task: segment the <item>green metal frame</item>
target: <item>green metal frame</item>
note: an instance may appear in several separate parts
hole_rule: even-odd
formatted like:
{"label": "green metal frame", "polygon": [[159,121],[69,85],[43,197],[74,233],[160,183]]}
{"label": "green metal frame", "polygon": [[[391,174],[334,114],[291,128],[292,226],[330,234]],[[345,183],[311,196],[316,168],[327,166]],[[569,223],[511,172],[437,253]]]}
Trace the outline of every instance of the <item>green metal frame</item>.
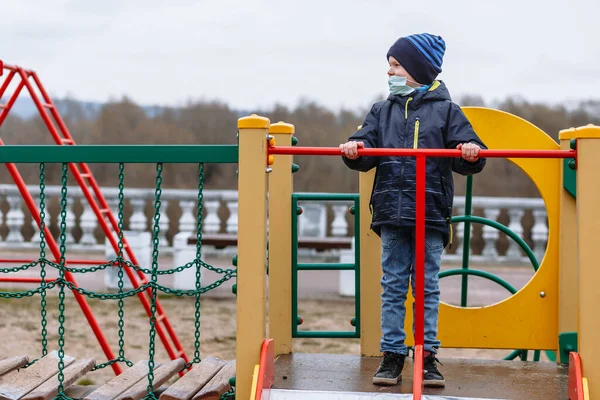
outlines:
{"label": "green metal frame", "polygon": [[575,162],[574,159],[563,159],[563,185],[565,190],[572,196],[576,199],[576,173],[575,169],[571,168],[571,165]]}
{"label": "green metal frame", "polygon": [[569,353],[578,351],[578,332],[564,332],[559,334],[559,346],[560,362],[563,364],[569,364]]}
{"label": "green metal frame", "polygon": [[34,146],[6,145],[0,147],[0,163],[202,163],[238,163],[238,146],[234,145],[80,145],[74,146],[40,145]]}
{"label": "green metal frame", "polygon": [[[299,193],[292,193],[292,300],[292,338],[360,338],[360,325],[361,321],[360,312],[360,220],[359,194],[354,194]],[[353,201],[354,219],[354,235],[355,239],[354,258],[354,264],[336,263],[298,263],[298,201]],[[301,323],[301,319],[298,315],[298,271],[319,270],[317,271],[334,270],[354,270],[355,274],[355,317],[351,320],[353,321],[354,331],[317,331],[299,330],[297,326]]]}

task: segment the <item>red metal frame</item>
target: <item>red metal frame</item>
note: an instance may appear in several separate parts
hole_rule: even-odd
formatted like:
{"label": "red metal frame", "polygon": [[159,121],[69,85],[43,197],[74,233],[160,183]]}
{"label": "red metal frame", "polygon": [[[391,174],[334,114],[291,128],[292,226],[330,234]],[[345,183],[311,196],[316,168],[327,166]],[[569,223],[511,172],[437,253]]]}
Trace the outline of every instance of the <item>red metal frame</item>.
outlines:
{"label": "red metal frame", "polygon": [[[415,156],[420,155],[430,157],[452,157],[456,158],[461,157],[461,151],[453,149],[414,149],[392,148],[363,148],[358,150],[358,156]],[[575,150],[480,150],[479,155],[486,158],[573,158],[577,155]],[[319,155],[342,156],[339,148],[331,147],[309,147],[287,146],[273,146],[268,148],[268,154],[299,155]]]}
{"label": "red metal frame", "polygon": [[414,342],[415,346],[414,353],[415,358],[413,376],[413,400],[420,400],[423,388],[423,377],[424,373],[423,368],[424,324],[424,287],[425,273],[424,269],[425,219],[426,156],[421,155],[416,157],[416,206],[415,239],[415,304],[414,327],[415,333]]}
{"label": "red metal frame", "polygon": [[[66,261],[67,264],[76,265],[102,265],[107,263],[109,261],[87,260],[70,259]],[[0,263],[10,263],[27,264],[38,260],[20,259],[6,259],[0,258]]]}
{"label": "red metal frame", "polygon": [[[415,239],[415,304],[414,327],[415,333],[413,385],[413,399],[418,400],[422,398],[423,387],[424,339],[424,281],[425,273],[424,269],[425,221],[426,157],[461,157],[461,151],[452,149],[406,149],[388,148],[382,149],[364,148],[358,150],[358,156],[412,156],[416,158],[416,216]],[[486,158],[576,158],[576,151],[572,150],[480,150],[479,155]],[[291,146],[268,146],[268,154],[301,155],[324,155],[341,156],[340,148],[303,147]]]}
{"label": "red metal frame", "polygon": [[568,396],[569,400],[584,400],[583,378],[581,360],[579,354],[575,352],[571,352],[569,355],[569,362],[568,385]]}
{"label": "red metal frame", "polygon": [[[0,99],[15,76],[19,76],[21,80],[6,105],[0,105],[0,127],[4,121],[22,89],[26,87],[51,135],[57,145],[76,145],[74,140],[48,94],[34,71],[26,70],[20,67],[2,64],[3,69],[10,71],[0,88]],[[105,235],[112,245],[114,251],[118,253],[118,243],[116,237],[118,230],[118,223],[89,168],[85,163],[74,164],[70,162],[69,167],[89,204],[94,212]],[[170,358],[182,357],[187,363],[189,360],[162,307],[157,298],[156,303],[156,330]],[[35,203],[15,165],[7,163],[7,167],[28,207],[39,226],[39,212]],[[84,297],[74,293],[95,334],[108,359],[115,359]],[[143,272],[137,271],[137,277],[131,268],[125,266],[125,271],[132,284],[136,288],[148,282]],[[151,316],[150,297],[152,292],[150,288],[137,294],[148,315]],[[128,243],[126,238],[123,238],[123,247],[129,260],[136,265],[140,265]],[[60,258],[60,252],[52,236],[47,230],[46,238],[56,260]],[[44,102],[40,100],[29,78],[32,78],[35,85],[41,94]],[[64,277],[75,284],[74,277],[67,271]],[[119,365],[115,363],[113,369],[117,375],[121,372]],[[48,113],[48,109],[60,129],[57,130]],[[173,342],[175,351],[169,340]],[[0,138],[0,145],[4,144]],[[166,330],[165,335],[162,324]]]}
{"label": "red metal frame", "polygon": [[[27,277],[0,277],[0,282],[13,283],[41,283],[42,279],[41,278]],[[44,280],[46,281],[44,282],[51,283],[49,282],[54,282],[57,280],[53,278],[49,278]]]}
{"label": "red metal frame", "polygon": [[261,348],[258,377],[255,396],[254,399],[258,400],[262,399],[263,390],[268,390],[272,387],[274,380],[274,339],[267,339],[263,341]]}

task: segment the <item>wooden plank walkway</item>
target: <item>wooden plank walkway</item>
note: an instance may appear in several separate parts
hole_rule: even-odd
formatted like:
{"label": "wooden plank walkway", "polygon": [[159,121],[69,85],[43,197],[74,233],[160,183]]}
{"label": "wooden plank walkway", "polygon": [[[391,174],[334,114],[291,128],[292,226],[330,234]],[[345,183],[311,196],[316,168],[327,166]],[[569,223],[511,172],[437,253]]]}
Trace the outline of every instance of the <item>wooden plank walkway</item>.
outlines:
{"label": "wooden plank walkway", "polygon": [[[568,368],[551,363],[537,362],[446,359],[440,368],[446,379],[446,387],[441,389],[425,388],[424,394],[436,399],[457,398],[551,400],[568,398]],[[386,387],[372,385],[371,378],[381,358],[325,354],[295,354],[278,356],[275,362],[274,389],[336,393],[393,394],[408,394],[412,392],[412,362],[409,358],[405,364],[402,381],[398,386]],[[185,360],[179,359],[156,365],[153,384],[155,393],[162,400],[196,400],[219,399],[221,395],[230,389],[229,379],[235,375],[235,360],[229,361],[208,357],[169,386],[164,384],[185,368]],[[50,400],[58,393],[58,354],[54,350],[28,368],[20,368],[27,364],[28,356],[13,357],[0,361],[0,371],[4,371],[0,378],[0,400]],[[75,399],[96,400],[140,400],[146,395],[148,366],[146,360],[140,361],[103,385],[91,387],[76,386],[76,382],[94,367],[95,361],[91,359],[77,359],[65,355],[64,385],[67,396]]]}
{"label": "wooden plank walkway", "polygon": [[[229,379],[235,375],[235,361],[226,361],[208,357],[168,388],[163,385],[185,368],[185,361],[181,358],[154,366],[153,392],[163,400],[198,400],[217,399],[230,388]],[[76,399],[93,400],[140,400],[146,395],[148,384],[148,360],[142,360],[102,385],[85,387],[75,385],[76,382],[95,367],[95,360],[91,359],[78,360],[65,354],[63,360],[65,367],[63,374],[63,386],[68,397]],[[59,387],[58,370],[59,357],[55,350],[28,367],[24,368],[30,358],[26,356],[12,357],[0,361],[0,400],[49,400],[56,396]]]}
{"label": "wooden plank walkway", "polygon": [[[568,398],[568,368],[547,362],[498,361],[488,360],[442,359],[440,369],[446,380],[446,387],[441,389],[425,388],[424,394],[445,397],[479,398],[486,399],[514,399],[545,400],[564,399]],[[390,393],[405,394],[412,393],[412,360],[407,359],[403,372],[403,380],[398,386],[386,387],[373,385],[371,379],[381,359],[372,357],[363,357],[350,355],[306,354],[297,353],[290,355],[280,355],[275,362],[275,379],[273,388],[318,391],[371,393]]]}

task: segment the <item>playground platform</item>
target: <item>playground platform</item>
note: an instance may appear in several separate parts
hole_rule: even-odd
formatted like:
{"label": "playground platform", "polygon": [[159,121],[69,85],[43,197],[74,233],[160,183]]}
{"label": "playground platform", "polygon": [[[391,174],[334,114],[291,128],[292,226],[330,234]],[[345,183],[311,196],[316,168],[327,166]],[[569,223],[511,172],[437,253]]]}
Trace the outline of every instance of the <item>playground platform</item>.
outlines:
{"label": "playground platform", "polygon": [[[424,395],[431,399],[509,399],[548,400],[568,398],[568,367],[552,363],[462,359],[442,359],[440,368],[446,379],[446,388],[424,388]],[[294,353],[277,357],[274,364],[274,382],[270,399],[283,399],[318,398],[316,393],[307,395],[307,391],[324,392],[330,396],[336,391],[339,399],[388,398],[374,395],[391,394],[412,394],[413,363],[407,358],[403,372],[403,381],[395,386],[376,386],[371,383],[371,378],[380,361],[379,357],[363,357],[351,355],[317,354]],[[285,397],[278,393],[278,388],[288,393]],[[342,393],[351,394],[355,397],[343,397]]]}

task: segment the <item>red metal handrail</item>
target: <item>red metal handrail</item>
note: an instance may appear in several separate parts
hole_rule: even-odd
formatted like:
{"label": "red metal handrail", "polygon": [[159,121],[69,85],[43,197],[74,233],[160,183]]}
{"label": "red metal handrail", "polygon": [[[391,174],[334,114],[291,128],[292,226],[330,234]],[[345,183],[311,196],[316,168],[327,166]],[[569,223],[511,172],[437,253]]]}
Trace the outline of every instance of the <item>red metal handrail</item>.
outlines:
{"label": "red metal handrail", "polygon": [[[425,240],[425,199],[426,177],[426,163],[427,157],[451,157],[456,158],[461,157],[462,151],[455,149],[428,149],[360,148],[357,152],[359,156],[409,156],[416,157],[416,210],[415,233],[415,279],[414,352],[415,359],[413,373],[413,400],[421,400],[423,390],[424,338],[424,285],[425,275],[424,264],[425,256],[424,252]],[[480,150],[479,156],[483,158],[576,158],[576,150]],[[269,146],[268,154],[293,155],[323,155],[342,156],[342,152],[337,148],[282,146]]]}
{"label": "red metal handrail", "polygon": [[[418,155],[430,157],[452,157],[456,158],[461,157],[461,151],[454,149],[420,149],[388,148],[362,148],[358,149],[358,156],[416,156]],[[572,158],[576,157],[576,150],[502,150],[498,149],[488,150],[481,149],[479,153],[480,157],[485,158]],[[272,146],[268,148],[268,154],[293,155],[320,155],[341,156],[343,155],[339,149],[334,147],[309,147],[287,146]]]}

